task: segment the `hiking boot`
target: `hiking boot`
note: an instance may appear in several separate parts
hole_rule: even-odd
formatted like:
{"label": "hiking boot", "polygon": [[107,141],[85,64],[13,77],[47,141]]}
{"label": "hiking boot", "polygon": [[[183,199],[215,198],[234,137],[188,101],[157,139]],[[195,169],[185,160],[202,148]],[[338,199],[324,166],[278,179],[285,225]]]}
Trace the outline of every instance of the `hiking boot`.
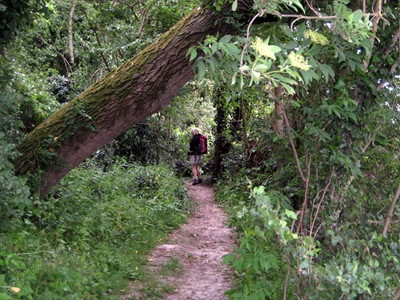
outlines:
{"label": "hiking boot", "polygon": [[198,184],[201,184],[203,182],[201,178],[198,179]]}
{"label": "hiking boot", "polygon": [[200,182],[199,181],[198,179],[194,179],[192,185],[196,185]]}

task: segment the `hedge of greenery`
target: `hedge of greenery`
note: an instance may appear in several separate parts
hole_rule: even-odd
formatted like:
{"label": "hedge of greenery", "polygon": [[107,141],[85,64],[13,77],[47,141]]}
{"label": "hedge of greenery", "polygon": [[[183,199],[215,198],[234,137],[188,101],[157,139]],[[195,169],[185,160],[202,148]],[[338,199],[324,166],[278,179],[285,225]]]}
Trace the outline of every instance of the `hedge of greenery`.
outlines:
{"label": "hedge of greenery", "polygon": [[[230,265],[236,273],[236,287],[229,292],[231,299],[271,300],[282,299],[393,299],[399,286],[400,264],[399,265],[400,249],[399,229],[396,224],[392,224],[391,233],[385,237],[381,234],[381,226],[368,224],[366,211],[375,209],[376,203],[373,192],[366,194],[360,189],[347,194],[349,201],[365,206],[363,209],[358,208],[343,212],[341,217],[328,207],[321,208],[318,217],[306,219],[311,225],[309,234],[296,231],[298,218],[290,200],[285,194],[285,189],[280,189],[267,174],[257,174],[244,169],[217,184],[217,201],[224,205],[229,212],[231,225],[238,229],[238,245],[234,251],[224,257],[224,263]],[[317,211],[317,205],[311,204],[310,212]],[[364,210],[364,217],[359,216]],[[257,185],[265,182],[270,184]]]}
{"label": "hedge of greenery", "polygon": [[163,166],[140,166],[117,163],[106,172],[89,164],[73,170],[57,187],[52,195],[42,200],[32,199],[23,202],[22,206],[9,208],[3,216],[0,237],[0,299],[117,299],[117,295],[126,288],[129,280],[142,280],[147,278],[143,267],[145,254],[158,243],[173,229],[186,220],[192,203],[189,199],[181,180],[176,178],[171,170]]}

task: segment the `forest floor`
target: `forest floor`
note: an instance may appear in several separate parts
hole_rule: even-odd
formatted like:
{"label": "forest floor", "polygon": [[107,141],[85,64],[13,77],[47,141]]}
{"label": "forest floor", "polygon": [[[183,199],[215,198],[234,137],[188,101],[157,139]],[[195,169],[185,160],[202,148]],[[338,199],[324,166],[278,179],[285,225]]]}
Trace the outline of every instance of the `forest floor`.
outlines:
{"label": "forest floor", "polygon": [[[214,188],[205,184],[193,185],[189,182],[185,182],[190,196],[197,204],[197,208],[186,223],[172,233],[164,244],[158,246],[147,256],[148,264],[147,269],[149,273],[158,284],[158,289],[165,286],[163,296],[159,299],[172,300],[200,300],[205,299],[222,300],[227,298],[224,293],[232,288],[232,274],[230,268],[221,263],[223,256],[231,252],[234,244],[234,234],[231,228],[227,227],[227,216],[215,201]],[[133,299],[156,299],[159,297],[150,297],[148,291],[144,291],[145,287],[140,288],[133,282],[129,293],[121,298],[122,300]]]}

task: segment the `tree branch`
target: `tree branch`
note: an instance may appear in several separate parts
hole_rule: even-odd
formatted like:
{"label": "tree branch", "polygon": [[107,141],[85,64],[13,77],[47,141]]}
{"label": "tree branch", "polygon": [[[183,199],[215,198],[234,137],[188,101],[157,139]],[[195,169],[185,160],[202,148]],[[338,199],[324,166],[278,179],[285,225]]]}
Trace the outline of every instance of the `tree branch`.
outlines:
{"label": "tree branch", "polygon": [[396,292],[396,293],[392,299],[390,300],[399,300],[400,298],[400,287]]}
{"label": "tree branch", "polygon": [[303,220],[307,210],[308,199],[309,189],[309,184],[311,172],[311,156],[310,159],[308,163],[307,164],[307,177],[305,181],[305,189],[303,202],[302,209],[300,215],[299,224],[296,233],[299,234],[301,229]]}
{"label": "tree branch", "polygon": [[306,183],[307,181],[301,168],[300,162],[296,148],[293,140],[291,136],[291,128],[286,114],[284,106],[282,104],[282,111],[284,119],[286,126],[286,131],[287,129],[288,136],[292,149],[293,153],[295,157],[297,168],[300,176],[303,182]]}
{"label": "tree branch", "polygon": [[[367,223],[370,224],[384,224],[385,222],[385,220],[368,220]],[[391,222],[392,224],[396,224],[400,223],[400,220],[392,220]]]}
{"label": "tree branch", "polygon": [[70,63],[73,64],[74,64],[74,56],[73,37],[72,25],[73,21],[73,15],[75,7],[76,0],[72,0],[68,18],[68,39],[70,58]]}
{"label": "tree branch", "polygon": [[[328,190],[331,184],[334,173],[334,169],[331,173],[329,180],[324,189],[322,190],[323,192],[322,196],[319,202],[315,213],[310,226],[310,237],[313,233],[313,231],[318,214],[319,214],[320,208]],[[320,193],[320,190],[315,198],[315,200]],[[311,217],[312,219],[313,212],[311,212]]]}
{"label": "tree branch", "polygon": [[385,220],[383,231],[383,236],[386,237],[389,226],[392,218],[395,207],[400,196],[400,179],[397,190],[397,191],[392,201],[392,203],[389,209],[387,216]]}

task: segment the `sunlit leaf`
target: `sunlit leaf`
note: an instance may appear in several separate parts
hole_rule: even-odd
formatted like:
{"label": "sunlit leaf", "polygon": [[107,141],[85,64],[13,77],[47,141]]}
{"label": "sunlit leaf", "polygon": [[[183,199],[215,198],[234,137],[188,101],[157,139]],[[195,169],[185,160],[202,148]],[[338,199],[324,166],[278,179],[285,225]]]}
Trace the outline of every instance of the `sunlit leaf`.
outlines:
{"label": "sunlit leaf", "polygon": [[232,4],[232,10],[235,11],[237,10],[238,2],[239,1],[235,0]]}

